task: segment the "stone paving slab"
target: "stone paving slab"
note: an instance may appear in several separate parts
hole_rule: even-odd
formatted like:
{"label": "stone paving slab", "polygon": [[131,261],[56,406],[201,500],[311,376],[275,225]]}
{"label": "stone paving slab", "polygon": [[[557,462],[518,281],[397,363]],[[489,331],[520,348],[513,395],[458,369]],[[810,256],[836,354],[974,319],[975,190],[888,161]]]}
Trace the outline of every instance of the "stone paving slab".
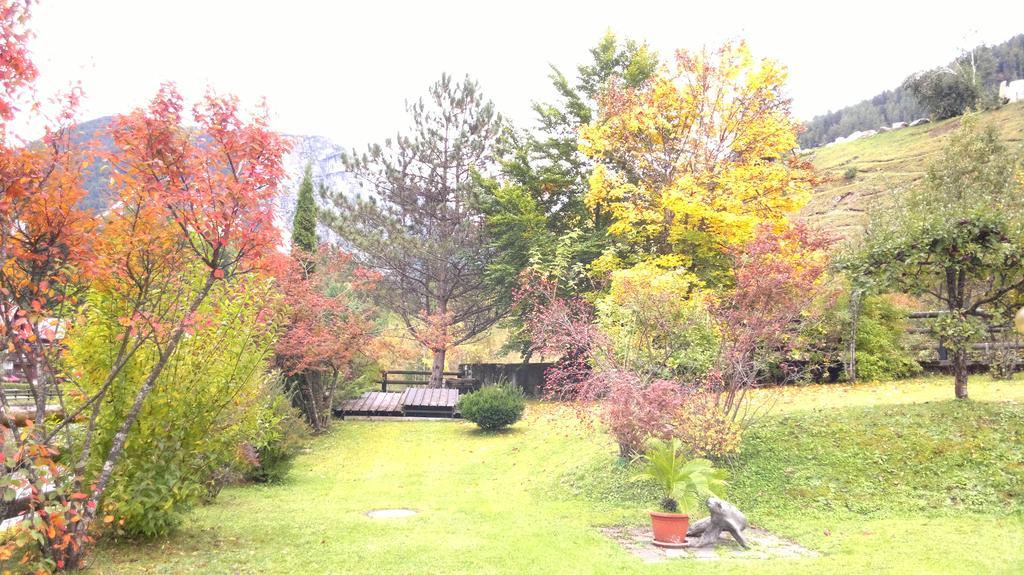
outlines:
{"label": "stone paving slab", "polygon": [[[650,525],[627,527],[604,527],[600,530],[607,536],[615,540],[626,550],[646,562],[660,562],[672,559],[713,560],[732,559],[761,559],[818,557],[818,553],[762,529],[752,527],[745,530],[744,534],[751,548],[745,551],[729,534],[722,534],[717,543],[702,548],[688,547],[677,549],[665,549],[654,545]],[[698,538],[687,538],[688,545],[694,545]]]}

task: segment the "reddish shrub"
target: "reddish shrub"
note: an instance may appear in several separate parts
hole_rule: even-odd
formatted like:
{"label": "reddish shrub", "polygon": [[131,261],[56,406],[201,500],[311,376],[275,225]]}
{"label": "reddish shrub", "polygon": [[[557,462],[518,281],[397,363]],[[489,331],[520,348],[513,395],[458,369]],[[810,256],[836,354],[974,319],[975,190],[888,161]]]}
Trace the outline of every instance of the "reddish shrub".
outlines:
{"label": "reddish shrub", "polygon": [[643,452],[649,438],[670,439],[674,434],[681,409],[691,391],[676,382],[665,380],[656,380],[645,387],[632,372],[605,372],[599,377],[613,379],[601,416],[603,421],[618,444],[621,458],[633,458]]}

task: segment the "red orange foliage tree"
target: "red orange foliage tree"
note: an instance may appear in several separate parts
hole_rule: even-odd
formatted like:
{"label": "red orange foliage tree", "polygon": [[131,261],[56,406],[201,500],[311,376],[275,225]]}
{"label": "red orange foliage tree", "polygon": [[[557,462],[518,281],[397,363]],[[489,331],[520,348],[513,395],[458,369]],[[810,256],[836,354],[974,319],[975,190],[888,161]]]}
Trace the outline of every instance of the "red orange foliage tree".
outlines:
{"label": "red orange foliage tree", "polygon": [[731,250],[735,288],[712,309],[722,337],[721,348],[716,366],[708,378],[708,387],[715,395],[718,408],[733,420],[742,420],[746,415],[746,394],[772,363],[786,360],[800,345],[799,336],[808,322],[816,319],[819,310],[812,303],[822,292],[828,260],[827,248],[835,241],[829,236],[800,224],[781,228],[765,225],[758,227],[752,240],[742,247]]}
{"label": "red orange foliage tree", "polygon": [[[79,275],[90,259],[91,217],[74,206],[85,193],[80,181],[85,158],[72,144],[70,128],[78,93],[73,92],[63,99],[60,112],[49,121],[42,141],[28,145],[11,140],[9,123],[24,117],[23,110],[37,116],[41,107],[31,87],[38,73],[27,53],[29,2],[0,0],[0,207],[0,361],[27,364],[25,385],[35,405],[24,414],[16,414],[6,394],[0,391],[0,469],[0,488],[32,526],[0,544],[0,562],[21,561],[19,569],[26,572],[42,572],[62,567],[65,555],[78,552],[83,541],[71,533],[72,525],[82,517],[86,496],[65,479],[56,462],[59,453],[45,419],[48,398],[53,395],[56,383],[55,356],[60,347],[51,344],[62,328],[61,318],[70,311]],[[19,431],[19,422],[27,426]]]}
{"label": "red orange foliage tree", "polygon": [[[30,2],[0,1],[0,284],[0,354],[22,353],[32,361],[27,386],[35,401],[35,413],[27,414],[25,430],[17,429],[7,398],[0,393],[4,431],[0,461],[6,468],[3,489],[29,495],[23,514],[28,528],[0,547],[0,561],[26,560],[19,570],[37,572],[81,567],[90,528],[97,516],[107,486],[142,407],[182,338],[205,320],[196,314],[217,282],[260,271],[279,237],[271,214],[287,143],[268,128],[265,113],[244,119],[234,98],[208,95],[187,115],[196,128],[186,128],[183,99],[170,84],[163,87],[148,107],[117,119],[110,134],[116,149],[106,157],[117,202],[94,224],[94,216],[75,207],[84,194],[81,174],[93,161],[71,138],[77,93],[71,93],[39,143],[11,143],[8,126],[24,108],[34,113],[42,108],[31,89],[36,73],[26,48]],[[60,386],[69,400],[63,421],[48,427],[45,416],[47,400],[57,383],[56,360],[60,345],[49,345],[64,327],[60,317],[74,312],[76,288],[83,282],[121,304],[121,333],[111,342],[112,366],[99,389],[87,394],[68,373]],[[105,394],[143,344],[158,349],[158,361],[143,375],[117,431],[110,442],[92,441]],[[83,421],[85,432],[77,462],[60,456],[56,441],[71,421]],[[90,457],[103,462],[98,471],[85,475]]]}
{"label": "red orange foliage tree", "polygon": [[[282,302],[287,314],[285,330],[278,340],[276,348],[277,364],[289,379],[288,386],[293,402],[316,433],[325,432],[330,422],[333,399],[339,377],[349,376],[354,358],[373,336],[375,310],[359,296],[375,286],[377,275],[353,266],[350,254],[323,247],[315,257],[298,251],[293,258],[282,258],[276,277],[284,297]],[[306,261],[314,258],[316,265],[309,265]]]}
{"label": "red orange foliage tree", "polygon": [[[279,237],[272,221],[272,206],[283,171],[281,159],[287,148],[285,141],[267,127],[265,115],[243,120],[236,99],[209,94],[191,110],[196,130],[183,127],[183,100],[172,85],[164,85],[148,107],[117,119],[111,132],[117,151],[108,157],[114,172],[112,180],[119,199],[104,223],[90,275],[93,289],[110,293],[124,305],[123,331],[118,340],[115,360],[104,385],[81,405],[90,414],[80,468],[90,455],[90,436],[105,394],[134,351],[147,341],[159,350],[159,358],[141,382],[134,399],[111,443],[104,447],[102,470],[96,476],[85,512],[74,533],[85,536],[144,402],[184,335],[201,319],[196,314],[216,282],[260,270]],[[71,565],[78,564],[80,554],[68,558]]]}

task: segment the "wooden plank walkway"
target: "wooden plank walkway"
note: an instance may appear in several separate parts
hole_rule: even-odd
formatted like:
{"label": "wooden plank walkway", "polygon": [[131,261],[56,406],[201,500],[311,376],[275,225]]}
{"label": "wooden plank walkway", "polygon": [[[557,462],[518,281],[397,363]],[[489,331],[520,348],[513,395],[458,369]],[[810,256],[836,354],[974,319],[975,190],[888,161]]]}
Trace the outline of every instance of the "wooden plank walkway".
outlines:
{"label": "wooden plank walkway", "polygon": [[408,416],[451,417],[455,417],[455,410],[459,395],[458,390],[454,389],[437,388],[415,389],[406,389],[403,404],[403,413]]}
{"label": "wooden plank walkway", "polygon": [[400,392],[367,392],[358,398],[345,401],[337,411],[339,415],[367,416],[451,417],[458,417],[457,406],[460,392],[456,389],[434,388],[417,389],[410,388]]}
{"label": "wooden plank walkway", "polygon": [[344,402],[341,409],[342,415],[397,416],[402,415],[402,399],[405,392],[366,392],[362,396]]}

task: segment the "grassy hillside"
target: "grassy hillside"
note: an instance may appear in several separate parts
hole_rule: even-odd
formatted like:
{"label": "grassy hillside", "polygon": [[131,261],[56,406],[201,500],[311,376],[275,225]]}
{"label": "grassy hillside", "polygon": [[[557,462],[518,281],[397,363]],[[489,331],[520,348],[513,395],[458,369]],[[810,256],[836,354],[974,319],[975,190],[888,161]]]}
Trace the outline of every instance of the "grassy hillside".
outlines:
{"label": "grassy hillside", "polygon": [[[866,213],[869,208],[885,204],[894,193],[913,185],[921,180],[930,158],[940,151],[949,133],[959,125],[959,117],[946,121],[893,131],[850,142],[817,149],[813,151],[811,158],[814,164],[829,180],[817,189],[811,201],[801,213],[808,221],[847,237],[857,235],[866,221]],[[1016,103],[982,114],[982,123],[990,123],[996,126],[1007,141],[1024,144],[1024,103]]]}

